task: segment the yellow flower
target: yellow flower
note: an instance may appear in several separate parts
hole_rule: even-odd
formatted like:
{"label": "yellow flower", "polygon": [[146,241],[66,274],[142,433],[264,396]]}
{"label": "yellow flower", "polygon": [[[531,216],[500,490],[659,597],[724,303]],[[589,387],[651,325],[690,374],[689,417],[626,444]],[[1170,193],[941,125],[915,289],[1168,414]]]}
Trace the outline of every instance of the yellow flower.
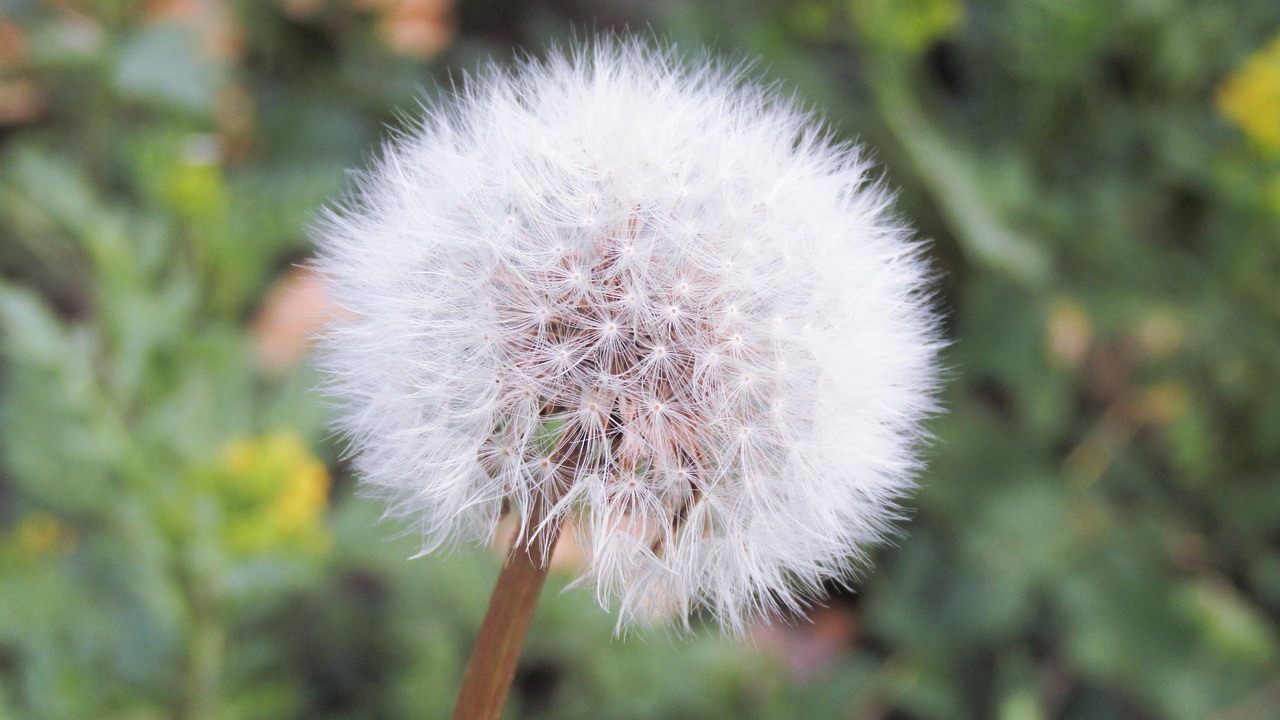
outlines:
{"label": "yellow flower", "polygon": [[1229,77],[1218,90],[1217,103],[1220,112],[1240,127],[1251,142],[1266,152],[1280,155],[1280,35],[1267,46],[1249,57],[1236,73]]}
{"label": "yellow flower", "polygon": [[964,22],[965,6],[957,0],[850,0],[849,9],[855,23],[869,40],[893,50],[919,53],[936,40],[949,34]]}
{"label": "yellow flower", "polygon": [[53,556],[66,555],[77,543],[77,535],[73,530],[48,513],[36,511],[25,515],[3,540],[4,549],[8,551],[21,562],[32,562]]}
{"label": "yellow flower", "polygon": [[181,157],[169,169],[166,196],[170,209],[187,220],[214,220],[226,214],[230,200],[228,188],[219,159],[220,151],[218,138],[210,135],[197,134],[186,137]]}
{"label": "yellow flower", "polygon": [[275,550],[298,550],[319,552],[328,548],[331,540],[323,524],[330,481],[326,467],[309,452],[301,438],[296,433],[281,431],[269,435],[235,442],[227,447],[219,467],[206,475],[206,486],[215,496],[222,511],[224,542],[233,554],[246,555]]}

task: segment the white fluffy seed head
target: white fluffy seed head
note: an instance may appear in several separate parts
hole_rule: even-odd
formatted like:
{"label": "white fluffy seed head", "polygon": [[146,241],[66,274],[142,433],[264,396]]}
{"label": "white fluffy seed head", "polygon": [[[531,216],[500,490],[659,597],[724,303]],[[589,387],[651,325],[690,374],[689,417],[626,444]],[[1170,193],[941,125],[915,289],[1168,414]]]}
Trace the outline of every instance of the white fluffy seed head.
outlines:
{"label": "white fluffy seed head", "polygon": [[734,72],[709,63],[687,66],[636,41],[601,42],[508,71],[489,69],[395,140],[320,230],[321,260],[335,298],[351,312],[329,331],[322,363],[347,407],[342,419],[362,481],[421,532],[426,550],[461,541],[490,539],[505,508],[518,513],[524,540],[572,515],[589,560],[581,582],[594,584],[602,603],[619,602],[623,626],[708,610],[732,633],[759,616],[803,608],[829,580],[846,579],[897,516],[896,504],[912,484],[923,418],[932,412],[938,342],[919,245],[888,213],[889,199],[857,148],[834,144],[812,116]]}

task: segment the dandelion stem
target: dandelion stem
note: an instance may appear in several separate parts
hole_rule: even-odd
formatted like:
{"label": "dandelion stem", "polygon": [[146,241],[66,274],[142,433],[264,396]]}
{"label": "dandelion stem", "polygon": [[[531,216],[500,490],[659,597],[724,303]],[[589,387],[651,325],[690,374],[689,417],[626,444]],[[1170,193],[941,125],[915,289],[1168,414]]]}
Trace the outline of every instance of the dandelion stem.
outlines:
{"label": "dandelion stem", "polygon": [[[549,561],[560,532],[559,521],[553,521],[530,539],[518,532],[499,577],[465,672],[453,720],[496,720],[501,716],[515,673],[521,649],[528,631],[549,567]],[[542,522],[536,511],[526,527],[535,528]]]}

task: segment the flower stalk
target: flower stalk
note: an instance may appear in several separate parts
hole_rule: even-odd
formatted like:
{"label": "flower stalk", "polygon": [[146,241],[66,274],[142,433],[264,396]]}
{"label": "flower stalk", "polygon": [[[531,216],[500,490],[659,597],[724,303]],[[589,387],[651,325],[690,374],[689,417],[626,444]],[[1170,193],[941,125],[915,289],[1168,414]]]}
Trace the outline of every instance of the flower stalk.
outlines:
{"label": "flower stalk", "polygon": [[[540,593],[548,573],[551,556],[559,536],[560,526],[558,521],[554,521],[527,540],[517,533],[497,582],[464,675],[453,720],[495,720],[500,717],[509,693],[522,647],[534,614]],[[534,518],[534,526],[542,521]]]}

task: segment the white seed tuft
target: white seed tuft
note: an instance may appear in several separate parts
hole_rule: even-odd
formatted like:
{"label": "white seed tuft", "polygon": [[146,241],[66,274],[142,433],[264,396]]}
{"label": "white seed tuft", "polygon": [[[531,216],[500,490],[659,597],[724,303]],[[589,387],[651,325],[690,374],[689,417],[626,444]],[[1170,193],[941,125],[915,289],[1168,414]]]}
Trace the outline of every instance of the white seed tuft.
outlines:
{"label": "white seed tuft", "polygon": [[320,231],[321,264],[337,302],[351,311],[327,333],[323,358],[363,483],[421,531],[425,548],[491,538],[505,505],[522,517],[522,539],[547,529],[528,520],[539,503],[555,522],[573,515],[589,560],[582,581],[594,585],[602,603],[619,602],[623,623],[686,617],[700,607],[710,611],[728,632],[741,632],[753,618],[804,608],[830,579],[845,580],[898,517],[897,503],[912,486],[924,420],[935,408],[937,333],[920,246],[888,213],[889,198],[858,148],[835,144],[810,113],[714,63],[688,65],[634,41],[601,42],[511,70],[488,70],[391,143],[348,201],[330,214]]}

